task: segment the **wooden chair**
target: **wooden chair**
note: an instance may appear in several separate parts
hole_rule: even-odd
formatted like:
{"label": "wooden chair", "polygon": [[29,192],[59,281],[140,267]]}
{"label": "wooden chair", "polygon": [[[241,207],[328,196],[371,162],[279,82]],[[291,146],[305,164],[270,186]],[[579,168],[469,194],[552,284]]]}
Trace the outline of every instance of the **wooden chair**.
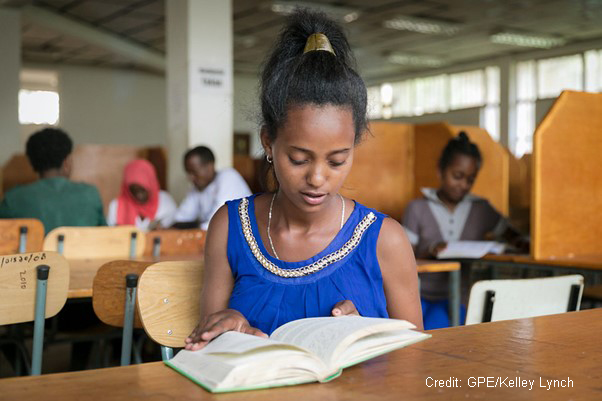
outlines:
{"label": "wooden chair", "polygon": [[202,281],[203,264],[199,261],[169,261],[157,263],[147,267],[140,277],[138,288],[138,309],[141,321],[145,331],[150,338],[161,345],[162,356],[165,361],[173,356],[173,348],[179,348],[184,347],[186,338],[198,324],[200,315],[200,301]]}
{"label": "wooden chair", "polygon": [[[146,262],[126,260],[118,260],[107,263],[100,267],[94,279],[93,286],[93,296],[92,301],[94,310],[98,318],[104,323],[111,326],[123,328],[122,333],[121,366],[130,365],[132,349],[133,328],[142,328],[139,316],[135,309],[137,285],[138,279],[142,273],[152,262]],[[141,363],[140,353],[135,351],[134,355],[136,363]]]}
{"label": "wooden chair", "polygon": [[156,257],[183,254],[196,254],[203,255],[205,243],[206,231],[198,229],[188,229],[182,230],[170,229],[166,230],[151,231],[145,234],[146,241],[145,250],[145,255]]}
{"label": "wooden chair", "polygon": [[[68,264],[64,257],[54,252],[29,253],[0,256],[0,325],[5,325],[34,321],[33,348],[31,366],[31,375],[37,375],[41,374],[43,344],[44,338],[44,325],[45,319],[56,315],[63,307],[66,302],[69,283],[69,269]],[[16,345],[27,364],[27,354],[21,338],[15,338],[9,341]]]}
{"label": "wooden chair", "polygon": [[44,227],[41,221],[27,218],[29,219],[0,219],[0,254],[4,255],[9,254],[29,252],[37,252],[42,250],[44,235]]}
{"label": "wooden chair", "polygon": [[145,240],[144,239],[144,233],[133,226],[117,226],[113,227],[58,227],[47,234],[44,242],[43,249],[46,250],[56,251],[62,254],[68,259],[107,259],[112,258],[117,259],[141,257],[144,253]]}
{"label": "wooden chair", "polygon": [[471,289],[467,311],[466,324],[472,324],[512,319],[540,316],[579,310],[584,282],[583,275],[567,275],[555,277],[510,280],[486,280],[475,283]]}

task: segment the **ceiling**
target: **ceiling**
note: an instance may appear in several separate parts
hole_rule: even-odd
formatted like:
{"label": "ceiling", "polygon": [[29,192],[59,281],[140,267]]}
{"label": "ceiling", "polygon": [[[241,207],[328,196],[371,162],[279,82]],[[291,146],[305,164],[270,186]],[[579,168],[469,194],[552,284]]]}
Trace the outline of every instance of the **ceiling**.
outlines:
{"label": "ceiling", "polygon": [[[347,8],[357,12],[357,19],[349,23],[343,23],[359,63],[360,71],[366,80],[371,81],[432,68],[424,65],[399,65],[389,61],[389,55],[400,52],[413,57],[427,56],[437,60],[437,66],[459,64],[532,50],[524,47],[492,43],[489,39],[490,34],[504,30],[509,30],[549,35],[566,40],[566,44],[602,38],[602,0],[399,0],[358,0],[322,1],[309,0],[326,7]],[[80,64],[152,71],[162,73],[166,47],[165,28],[165,0],[0,0],[0,6],[22,8],[26,17],[32,9],[45,12],[41,17],[22,19],[22,54],[24,62]],[[255,73],[279,30],[284,17],[272,11],[273,2],[269,0],[232,0],[233,14],[235,71],[241,73]],[[160,62],[152,64],[130,57],[127,51],[114,51],[89,37],[49,26],[43,22],[53,16],[64,26],[68,19],[105,38],[111,37],[142,50]],[[414,17],[453,24],[459,28],[453,35],[437,35],[397,30],[385,27],[382,22],[399,15]]]}

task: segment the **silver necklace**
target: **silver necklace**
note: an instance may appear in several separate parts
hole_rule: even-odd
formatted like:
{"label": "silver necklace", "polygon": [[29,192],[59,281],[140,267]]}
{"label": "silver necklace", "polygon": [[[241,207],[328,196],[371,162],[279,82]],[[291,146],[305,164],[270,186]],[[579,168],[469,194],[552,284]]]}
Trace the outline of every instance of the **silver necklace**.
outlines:
{"label": "silver necklace", "polygon": [[[270,230],[272,215],[273,204],[276,197],[277,193],[274,193],[270,204],[268,216],[267,233],[268,238],[273,255],[278,259],[280,259],[276,251],[270,234]],[[345,202],[342,196],[339,193],[338,195],[341,200],[342,204],[342,211],[341,216],[340,229],[342,229],[344,224],[345,210]]]}

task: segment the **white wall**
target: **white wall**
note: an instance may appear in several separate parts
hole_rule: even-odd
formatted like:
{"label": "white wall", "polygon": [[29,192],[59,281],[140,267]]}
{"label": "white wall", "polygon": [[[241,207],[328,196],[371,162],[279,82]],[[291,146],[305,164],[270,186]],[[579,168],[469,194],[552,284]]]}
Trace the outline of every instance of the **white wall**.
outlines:
{"label": "white wall", "polygon": [[[85,144],[166,145],[166,110],[165,79],[161,76],[148,73],[111,69],[77,66],[55,65],[41,65],[27,64],[25,68],[53,70],[58,72],[60,104],[60,115],[59,126],[69,133],[75,143]],[[30,133],[41,127],[35,126],[23,126],[21,130],[23,142]]]}
{"label": "white wall", "polygon": [[13,153],[19,149],[20,145],[19,137],[18,104],[19,76],[21,60],[21,54],[20,31],[21,27],[20,20],[20,15],[17,11],[0,8],[0,25],[2,28],[0,38],[0,145],[0,164],[4,164]]}
{"label": "white wall", "polygon": [[261,157],[263,151],[261,145],[259,137],[260,121],[259,82],[258,77],[254,75],[234,75],[234,82],[233,117],[233,131],[239,133],[249,133],[251,136],[251,157]]}
{"label": "white wall", "polygon": [[423,116],[407,117],[394,118],[385,121],[391,121],[416,124],[440,122],[447,122],[453,125],[463,125],[480,126],[480,108],[469,108],[471,109],[466,109],[450,111],[446,113],[437,113],[422,115]]}

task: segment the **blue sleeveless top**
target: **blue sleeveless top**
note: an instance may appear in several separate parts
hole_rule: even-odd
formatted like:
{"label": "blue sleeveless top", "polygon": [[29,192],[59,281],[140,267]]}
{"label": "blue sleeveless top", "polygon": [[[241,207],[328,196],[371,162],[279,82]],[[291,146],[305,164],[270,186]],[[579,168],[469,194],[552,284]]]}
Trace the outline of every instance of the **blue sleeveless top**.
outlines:
{"label": "blue sleeveless top", "polygon": [[330,316],[332,309],[337,302],[344,300],[352,300],[360,315],[370,317],[388,317],[381,273],[376,252],[377,241],[384,215],[356,202],[354,210],[340,231],[325,249],[309,259],[297,262],[285,262],[272,257],[267,251],[262,242],[256,220],[254,202],[256,195],[227,202],[229,221],[227,255],[234,279],[234,285],[228,307],[241,312],[251,325],[269,334],[281,325],[293,320],[309,317]]}

